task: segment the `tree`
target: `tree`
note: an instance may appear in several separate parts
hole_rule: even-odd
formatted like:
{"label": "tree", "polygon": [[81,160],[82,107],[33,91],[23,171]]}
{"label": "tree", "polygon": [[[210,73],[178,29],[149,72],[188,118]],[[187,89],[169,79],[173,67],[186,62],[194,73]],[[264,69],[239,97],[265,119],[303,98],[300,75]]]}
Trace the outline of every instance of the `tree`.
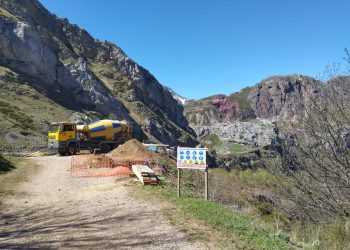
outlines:
{"label": "tree", "polygon": [[[336,76],[324,84],[315,84],[313,90],[305,100],[304,109],[298,117],[296,122],[281,133],[281,139],[278,149],[280,153],[277,168],[279,174],[287,175],[287,193],[295,205],[310,219],[316,221],[324,220],[325,216],[332,217],[340,217],[349,221],[350,215],[350,76]],[[350,66],[350,59],[349,54],[346,49],[347,60]]]}

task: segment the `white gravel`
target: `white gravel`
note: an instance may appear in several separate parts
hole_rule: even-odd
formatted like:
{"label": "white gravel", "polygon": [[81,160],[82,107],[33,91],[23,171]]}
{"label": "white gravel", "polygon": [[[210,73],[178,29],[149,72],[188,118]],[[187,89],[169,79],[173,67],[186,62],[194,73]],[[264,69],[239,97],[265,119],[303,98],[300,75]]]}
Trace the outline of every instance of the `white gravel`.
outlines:
{"label": "white gravel", "polygon": [[0,249],[37,248],[51,248],[70,249],[74,248],[95,249],[199,249],[201,248],[197,245],[188,241],[186,235],[172,227],[169,222],[162,214],[159,205],[136,200],[130,196],[130,188],[116,181],[117,177],[87,178],[70,178],[70,157],[49,156],[30,159],[42,166],[41,170],[18,188],[17,194],[8,199],[0,214]]}

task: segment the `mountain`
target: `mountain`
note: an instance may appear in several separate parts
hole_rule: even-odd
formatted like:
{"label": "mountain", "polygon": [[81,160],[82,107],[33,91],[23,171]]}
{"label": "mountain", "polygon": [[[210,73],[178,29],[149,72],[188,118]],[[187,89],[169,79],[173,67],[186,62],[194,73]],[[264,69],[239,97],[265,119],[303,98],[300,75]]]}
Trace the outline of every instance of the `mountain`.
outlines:
{"label": "mountain", "polygon": [[165,87],[172,95],[174,99],[178,101],[181,105],[185,105],[189,103],[189,102],[193,100],[184,97],[176,93],[175,91],[168,87]]}
{"label": "mountain", "polygon": [[[285,76],[274,76],[263,80],[254,86],[245,88],[238,92],[227,95],[216,95],[188,103],[185,107],[184,113],[190,124],[195,131],[200,141],[210,148],[215,150],[218,155],[228,155],[251,150],[257,147],[262,147],[269,146],[278,136],[280,121],[287,121],[287,123],[295,118],[299,113],[302,114],[305,103],[314,92],[316,84],[320,86],[320,82],[312,78],[299,75],[289,75]],[[250,145],[250,149],[241,145]]]}
{"label": "mountain", "polygon": [[152,74],[132,60],[117,46],[107,41],[103,42],[96,40],[86,31],[64,19],[58,18],[47,10],[36,0],[0,0],[0,120],[0,128],[1,148],[6,149],[18,148],[20,144],[22,148],[45,147],[47,126],[50,121],[78,119],[83,117],[89,120],[104,118],[127,120],[132,124],[134,136],[141,140],[150,139],[173,145],[196,145],[195,133],[189,126],[187,121],[183,114],[183,108],[168,89],[162,86]]}
{"label": "mountain", "polygon": [[228,96],[224,95],[217,95],[191,102],[184,106],[184,113],[190,124],[194,128],[223,123],[228,122],[245,121],[257,118],[274,119],[288,119],[293,117],[303,108],[305,100],[313,93],[313,85],[321,83],[310,77],[299,75],[288,75],[286,76],[274,76],[263,80],[255,86],[245,88],[238,92],[232,94]]}

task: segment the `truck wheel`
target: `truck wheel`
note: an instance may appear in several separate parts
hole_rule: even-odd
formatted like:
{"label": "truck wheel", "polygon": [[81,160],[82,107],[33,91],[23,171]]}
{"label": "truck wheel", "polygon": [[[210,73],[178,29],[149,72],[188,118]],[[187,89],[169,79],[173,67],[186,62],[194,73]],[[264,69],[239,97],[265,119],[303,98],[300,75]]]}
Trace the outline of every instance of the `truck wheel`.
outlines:
{"label": "truck wheel", "polygon": [[77,151],[77,148],[75,144],[70,144],[68,148],[68,154],[71,155],[76,155]]}
{"label": "truck wheel", "polygon": [[110,147],[107,143],[103,143],[103,145],[102,143],[100,147],[101,153],[108,153],[110,151]]}
{"label": "truck wheel", "polygon": [[66,154],[66,152],[64,151],[59,151],[59,155],[61,156],[65,156]]}

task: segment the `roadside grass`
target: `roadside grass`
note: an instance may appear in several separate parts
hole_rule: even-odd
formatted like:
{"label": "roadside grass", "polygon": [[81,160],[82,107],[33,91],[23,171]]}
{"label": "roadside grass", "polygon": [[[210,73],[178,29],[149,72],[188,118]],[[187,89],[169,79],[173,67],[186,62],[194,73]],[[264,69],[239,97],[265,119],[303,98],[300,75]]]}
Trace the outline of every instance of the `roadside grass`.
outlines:
{"label": "roadside grass", "polygon": [[19,186],[19,184],[29,180],[29,178],[39,170],[39,166],[34,163],[29,159],[11,157],[9,161],[10,161],[13,167],[10,171],[4,172],[0,174],[0,211],[2,205],[7,197],[15,194]]}
{"label": "roadside grass", "polygon": [[[166,214],[175,225],[180,225],[180,229],[184,231],[200,241],[206,241],[185,223],[194,219],[207,226],[211,226],[219,236],[215,241],[223,248],[230,249],[230,241],[241,246],[260,249],[286,249],[290,248],[305,249],[350,249],[350,221],[344,221],[325,217],[323,223],[317,223],[303,220],[293,217],[294,209],[288,201],[288,197],[284,196],[285,190],[289,189],[291,185],[287,177],[276,176],[265,169],[251,170],[239,170],[233,169],[229,171],[219,168],[209,169],[209,194],[210,202],[204,201],[202,194],[204,187],[204,172],[196,170],[182,170],[181,192],[182,198],[176,198],[176,174],[177,170],[174,162],[163,159],[157,159],[160,164],[166,167],[167,179],[160,187],[146,187],[158,197],[174,205],[178,211],[175,216],[172,211]],[[230,239],[235,235],[234,239]]]}
{"label": "roadside grass", "polygon": [[[313,247],[319,249],[332,249],[337,250],[346,249],[350,249],[350,234],[347,222],[342,221],[338,219],[331,222],[323,225],[311,226],[306,230],[308,237],[305,237],[307,241],[311,242]],[[299,238],[302,238],[301,234]]]}
{"label": "roadside grass", "polygon": [[6,156],[4,156],[0,154],[0,175],[3,174],[4,174],[16,168],[16,163],[20,162],[19,161],[19,159],[14,157]]}
{"label": "roadside grass", "polygon": [[241,212],[235,211],[224,205],[209,201],[205,201],[203,198],[197,197],[185,197],[177,198],[175,191],[168,187],[161,187],[159,188],[147,188],[159,197],[173,204],[183,212],[184,216],[189,216],[199,220],[206,224],[225,231],[226,234],[231,234],[238,238],[247,247],[255,249],[291,249],[293,248],[289,241],[289,236],[278,232],[261,220],[245,214]]}

